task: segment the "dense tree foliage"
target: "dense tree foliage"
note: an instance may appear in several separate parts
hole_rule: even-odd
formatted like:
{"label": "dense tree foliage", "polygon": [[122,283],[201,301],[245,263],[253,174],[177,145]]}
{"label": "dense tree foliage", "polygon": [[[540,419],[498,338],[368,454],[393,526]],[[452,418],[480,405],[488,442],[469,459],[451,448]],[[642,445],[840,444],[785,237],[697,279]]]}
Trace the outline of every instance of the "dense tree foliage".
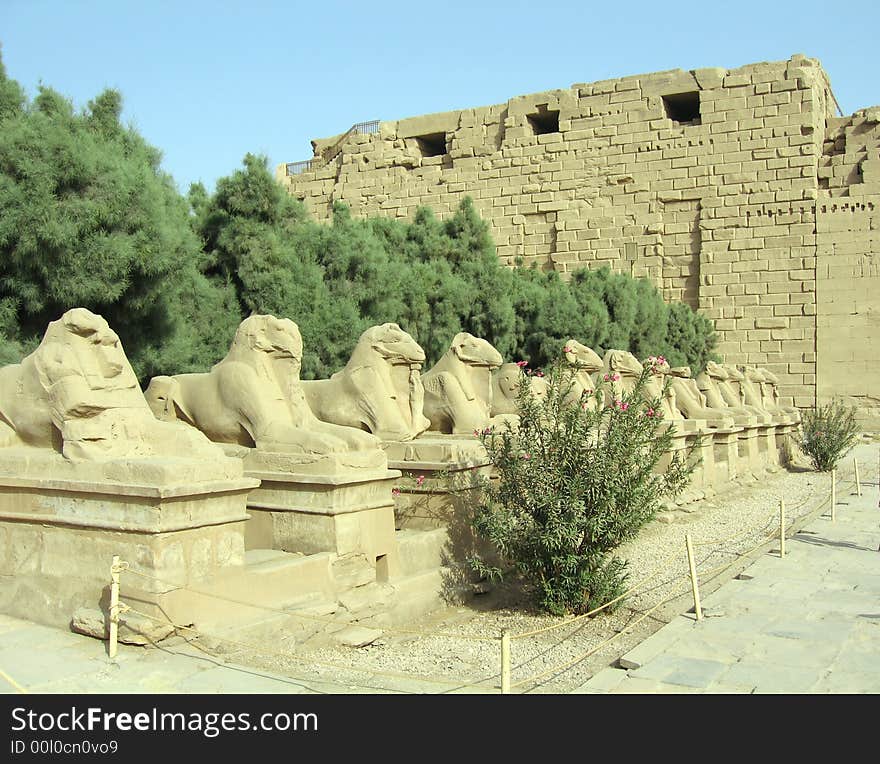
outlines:
{"label": "dense tree foliage", "polygon": [[466,331],[489,340],[506,358],[527,359],[534,368],[551,363],[567,338],[575,338],[599,352],[613,348],[628,349],[641,358],[661,353],[677,364],[688,363],[700,371],[711,356],[714,339],[711,323],[684,304],[668,306],[652,284],[604,269],[580,271],[567,283],[556,272],[500,267],[487,226],[467,197],[453,216],[440,222],[428,208],[420,208],[410,222],[381,218],[355,219],[345,205],[336,203],[330,225],[316,223],[272,178],[265,158],[247,155],[242,169],[219,181],[216,194],[210,198],[197,186],[190,193],[199,232],[205,242],[211,272],[235,284],[243,313],[266,312],[288,316],[300,325],[306,349],[303,366],[303,378],[328,376],[345,364],[361,332],[370,325],[393,321],[412,334],[425,349],[429,367],[445,352],[456,332]]}
{"label": "dense tree foliage", "polygon": [[227,319],[226,306],[234,293],[206,280],[198,268],[201,247],[189,224],[188,209],[168,176],[159,170],[160,154],[131,129],[120,125],[121,94],[106,89],[79,114],[69,101],[53,90],[43,86],[31,103],[17,84],[8,79],[0,63],[0,330],[3,336],[3,361],[16,360],[39,341],[48,323],[73,306],[83,306],[103,315],[120,335],[131,361],[141,375],[204,366],[220,347],[210,340]]}
{"label": "dense tree foliage", "polygon": [[428,368],[445,352],[456,332],[467,331],[491,341],[506,359],[527,359],[533,367],[550,364],[570,336],[600,352],[612,348],[629,349],[641,358],[654,353],[701,370],[715,345],[711,322],[682,305],[667,306],[652,284],[603,269],[581,271],[566,283],[554,272],[500,266],[488,228],[467,198],[446,221],[422,207],[411,221],[354,218],[345,205],[336,204],[330,224],[318,223],[273,179],[264,156],[246,155],[242,167],[218,181],[214,194],[196,183],[184,199],[160,167],[160,153],[120,120],[122,101],[118,91],[106,90],[78,113],[67,99],[45,86],[31,102],[17,83],[7,78],[0,61],[0,363],[15,362],[38,342],[49,322],[71,307],[83,306],[103,315],[121,336],[127,353],[144,384],[152,374],[204,370],[224,356],[238,322],[249,313],[269,313],[290,318],[300,326],[304,341],[303,378],[325,378],[344,366],[362,330],[379,323],[397,322],[425,348]]}

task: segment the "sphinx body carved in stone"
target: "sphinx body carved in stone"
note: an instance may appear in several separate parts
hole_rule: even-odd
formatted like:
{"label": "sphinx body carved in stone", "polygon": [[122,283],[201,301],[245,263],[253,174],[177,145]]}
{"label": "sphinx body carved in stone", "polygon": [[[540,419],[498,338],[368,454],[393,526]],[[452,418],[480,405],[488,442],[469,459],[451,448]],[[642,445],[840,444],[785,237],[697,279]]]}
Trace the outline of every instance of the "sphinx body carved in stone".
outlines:
{"label": "sphinx body carved in stone", "polygon": [[602,368],[596,375],[597,382],[603,382],[604,400],[606,406],[622,398],[624,393],[632,392],[638,379],[643,372],[643,366],[633,354],[619,349],[612,349],[605,352]]}
{"label": "sphinx body carved in stone", "polygon": [[651,372],[645,384],[644,390],[646,399],[659,399],[663,419],[670,420],[681,420],[685,419],[677,404],[676,390],[672,382],[672,371],[667,361],[662,357],[652,357],[645,360],[643,366],[649,368]]}
{"label": "sphinx body carved in stone", "polygon": [[[638,381],[646,367],[633,354],[626,351],[611,349],[604,354],[602,371],[597,374],[597,382],[603,385],[605,406],[609,406],[622,399],[624,395],[634,392]],[[652,414],[668,421],[681,421],[683,418],[676,405],[675,394],[671,386],[663,384],[670,367],[665,361],[660,362],[658,358],[652,357],[645,362],[649,364],[649,373],[641,390],[641,397],[648,405],[659,403],[659,408]]]}
{"label": "sphinx body carved in stone", "polygon": [[723,408],[712,408],[707,405],[706,397],[692,377],[690,366],[671,368],[672,386],[676,394],[675,401],[680,412],[687,419],[700,420],[705,421],[709,427],[722,428],[729,428],[734,426],[733,416]]}
{"label": "sphinx body carved in stone", "polygon": [[764,408],[760,392],[756,390],[754,385],[744,372],[734,365],[722,365],[728,374],[728,384],[734,390],[742,401],[742,405],[754,415],[759,423],[767,424],[772,421],[773,416]]}
{"label": "sphinx body carved in stone", "polygon": [[593,409],[598,405],[597,398],[593,395],[596,388],[596,375],[603,367],[603,360],[593,350],[574,339],[569,339],[564,344],[562,354],[563,362],[574,368],[575,372],[572,381],[572,387],[565,400],[569,403],[582,400],[586,403],[588,408]]}
{"label": "sphinx body carved in stone", "polygon": [[59,451],[70,461],[100,461],[146,457],[223,458],[222,452],[202,435],[184,426],[157,421],[149,407],[117,336],[102,317],[84,308],[68,310],[59,320],[50,323],[39,347],[20,363],[0,368],[0,437],[4,446],[31,446]]}
{"label": "sphinx body carved in stone", "polygon": [[455,337],[450,347],[437,363],[422,376],[425,392],[424,412],[431,423],[431,430],[449,434],[471,434],[475,431],[504,421],[505,414],[493,418],[493,371],[501,366],[503,362],[501,355],[488,341],[460,331]]}
{"label": "sphinx body carved in stone", "polygon": [[147,388],[146,398],[158,419],[181,420],[200,430],[215,442],[251,447],[267,452],[286,452],[316,456],[351,451],[379,451],[379,441],[372,435],[357,429],[319,421],[309,407],[299,379],[302,356],[302,338],[294,321],[267,315],[253,315],[243,321],[236,332],[227,356],[213,367],[210,372],[155,377]]}
{"label": "sphinx body carved in stone", "polygon": [[762,386],[764,379],[763,374],[758,371],[755,367],[749,366],[743,366],[738,369],[742,377],[740,384],[745,404],[771,417],[779,415],[766,407]]}
{"label": "sphinx body carved in stone", "polygon": [[778,377],[768,369],[762,367],[757,369],[762,378],[761,386],[763,398],[765,402],[765,407],[772,412],[776,411],[792,420],[795,423],[799,423],[801,419],[800,411],[795,407],[781,405],[778,389]]}
{"label": "sphinx body carved in stone", "polygon": [[703,372],[696,379],[697,385],[706,398],[706,402],[709,408],[725,409],[734,417],[737,424],[743,424],[754,423],[757,419],[756,412],[745,406],[739,390],[732,387],[730,383],[730,376],[727,369],[719,363],[710,360]]}
{"label": "sphinx body carved in stone", "polygon": [[547,383],[542,377],[526,375],[517,363],[505,363],[492,372],[492,380],[493,384],[491,416],[510,415],[518,415],[518,397],[521,385],[526,382],[535,398],[539,398],[545,395],[548,387]]}
{"label": "sphinx body carved in stone", "polygon": [[774,397],[766,376],[766,370],[750,366],[742,366],[741,371],[744,377],[742,384],[746,403],[760,409],[780,423],[791,423],[791,414],[780,407]]}
{"label": "sphinx body carved in stone", "polygon": [[429,428],[430,422],[423,412],[424,390],[420,374],[425,357],[424,351],[409,334],[392,322],[368,328],[362,334],[346,366],[326,380],[301,381],[302,387],[310,408],[321,421],[364,430],[383,440],[411,440]]}

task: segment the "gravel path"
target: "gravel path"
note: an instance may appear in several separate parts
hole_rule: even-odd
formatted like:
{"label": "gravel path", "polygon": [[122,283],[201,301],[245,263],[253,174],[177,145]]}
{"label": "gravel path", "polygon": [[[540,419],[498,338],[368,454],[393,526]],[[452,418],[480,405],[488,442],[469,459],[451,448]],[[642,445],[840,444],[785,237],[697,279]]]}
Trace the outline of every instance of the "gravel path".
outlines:
{"label": "gravel path", "polygon": [[[662,513],[618,552],[628,562],[629,586],[639,585],[613,613],[580,619],[547,632],[512,641],[513,692],[565,693],[580,685],[598,671],[610,665],[666,623],[693,606],[685,547],[685,533],[692,537],[702,593],[708,593],[743,570],[755,556],[778,548],[778,505],[784,498],[789,535],[809,518],[828,510],[830,475],[812,472],[800,461],[789,468],[735,484],[723,494]],[[448,691],[499,692],[500,634],[504,629],[515,635],[572,620],[528,611],[509,588],[499,587],[464,607],[449,608],[406,626],[428,632],[444,632],[461,636],[422,636],[387,632],[372,644],[361,648],[335,646],[309,650],[298,661],[235,650],[225,656],[237,662],[301,678],[343,684],[349,692],[444,692]],[[862,480],[876,479],[876,449],[861,444],[853,453],[858,455]],[[853,490],[852,453],[838,471],[838,497]]]}

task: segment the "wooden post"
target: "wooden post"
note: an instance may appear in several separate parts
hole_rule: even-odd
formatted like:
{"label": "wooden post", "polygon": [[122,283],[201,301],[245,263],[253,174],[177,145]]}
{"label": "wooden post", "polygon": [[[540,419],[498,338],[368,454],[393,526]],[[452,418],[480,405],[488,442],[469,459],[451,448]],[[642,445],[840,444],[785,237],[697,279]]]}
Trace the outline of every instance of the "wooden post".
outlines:
{"label": "wooden post", "polygon": [[109,657],[112,659],[116,657],[118,646],[119,601],[119,584],[120,578],[119,574],[120,570],[119,565],[120,560],[119,556],[113,556],[111,566],[110,608],[109,613],[110,617],[109,630]]}
{"label": "wooden post", "polygon": [[836,521],[836,469],[832,469],[831,474],[831,519],[833,522]]}
{"label": "wooden post", "polygon": [[780,516],[780,526],[779,530],[780,538],[780,556],[781,558],[785,556],[785,542],[786,538],[785,529],[785,507],[784,500],[781,499],[779,504]]}
{"label": "wooden post", "polygon": [[686,547],[691,580],[696,620],[702,620],[702,612],[699,593],[699,589],[691,538],[690,534],[686,534]]}
{"label": "wooden post", "polygon": [[504,630],[501,636],[501,694],[510,694],[511,675],[510,660],[510,639],[508,631]]}
{"label": "wooden post", "polygon": [[858,461],[856,457],[853,458],[857,496],[861,497],[862,493],[861,492],[859,472]]}

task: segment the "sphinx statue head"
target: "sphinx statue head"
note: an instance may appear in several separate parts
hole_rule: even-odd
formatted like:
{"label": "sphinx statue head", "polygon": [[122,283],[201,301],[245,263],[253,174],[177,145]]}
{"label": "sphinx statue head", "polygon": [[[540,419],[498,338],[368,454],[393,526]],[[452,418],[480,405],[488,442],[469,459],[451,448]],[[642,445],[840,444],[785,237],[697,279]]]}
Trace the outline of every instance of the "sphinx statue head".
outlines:
{"label": "sphinx statue head", "polygon": [[504,363],[497,369],[493,371],[493,380],[494,386],[492,400],[491,416],[514,414],[519,414],[518,398],[522,385],[527,385],[535,398],[539,398],[545,395],[548,387],[547,383],[542,377],[526,374],[517,363]]}
{"label": "sphinx statue head", "polygon": [[562,361],[574,368],[575,372],[572,382],[572,387],[566,398],[567,402],[581,401],[586,408],[593,409],[599,404],[593,394],[596,388],[595,375],[603,369],[603,359],[590,348],[574,339],[568,339],[563,346],[562,355]]}
{"label": "sphinx statue head", "polygon": [[414,338],[395,323],[386,323],[366,329],[361,335],[346,366],[328,379],[303,381],[302,386],[310,408],[321,421],[366,430],[384,441],[409,441],[425,431],[431,423],[423,414],[424,392],[420,371],[425,358],[424,351]]}
{"label": "sphinx statue head", "polygon": [[461,363],[470,367],[487,367],[491,369],[496,369],[502,365],[503,359],[499,352],[487,341],[466,332],[459,332],[453,339],[450,350]]}
{"label": "sphinx statue head", "polygon": [[705,374],[714,379],[727,380],[730,378],[728,368],[714,361],[709,361],[706,366]]}
{"label": "sphinx statue head", "polygon": [[454,338],[449,348],[434,366],[422,376],[425,392],[424,414],[431,422],[431,431],[455,434],[471,434],[490,425],[493,418],[493,401],[496,385],[493,371],[503,365],[503,357],[490,343],[467,332],[459,332]]}
{"label": "sphinx statue head", "polygon": [[294,454],[303,462],[319,460],[330,455],[363,452],[367,455],[360,462],[346,455],[347,463],[376,466],[383,456],[377,439],[362,430],[321,422],[310,409],[299,377],[303,348],[302,337],[296,324],[291,320],[270,315],[252,315],[241,322],[234,336],[227,356],[208,372],[154,378],[145,393],[156,415],[181,419],[201,431],[215,442],[254,448],[259,452]]}
{"label": "sphinx statue head", "polygon": [[643,366],[633,354],[622,350],[613,349],[607,351],[603,360],[603,367],[611,372],[619,374],[623,377],[637,377],[641,375],[643,371]]}
{"label": "sphinx statue head", "polygon": [[425,360],[425,352],[410,334],[401,329],[397,323],[386,323],[371,327],[364,331],[359,340],[358,345],[367,344],[374,353],[390,364],[402,364],[421,367]]}
{"label": "sphinx statue head", "polygon": [[151,412],[117,335],[102,317],[84,308],[68,310],[60,319],[50,323],[39,347],[20,363],[0,369],[0,411],[7,424],[5,443],[12,446],[22,444],[59,450],[69,461],[86,462],[136,459],[147,457],[222,458],[222,453],[205,438],[185,427],[158,422]]}
{"label": "sphinx statue head", "polygon": [[601,357],[590,348],[573,339],[570,339],[565,342],[563,349],[563,358],[565,362],[589,374],[597,372],[603,368],[603,362]]}

